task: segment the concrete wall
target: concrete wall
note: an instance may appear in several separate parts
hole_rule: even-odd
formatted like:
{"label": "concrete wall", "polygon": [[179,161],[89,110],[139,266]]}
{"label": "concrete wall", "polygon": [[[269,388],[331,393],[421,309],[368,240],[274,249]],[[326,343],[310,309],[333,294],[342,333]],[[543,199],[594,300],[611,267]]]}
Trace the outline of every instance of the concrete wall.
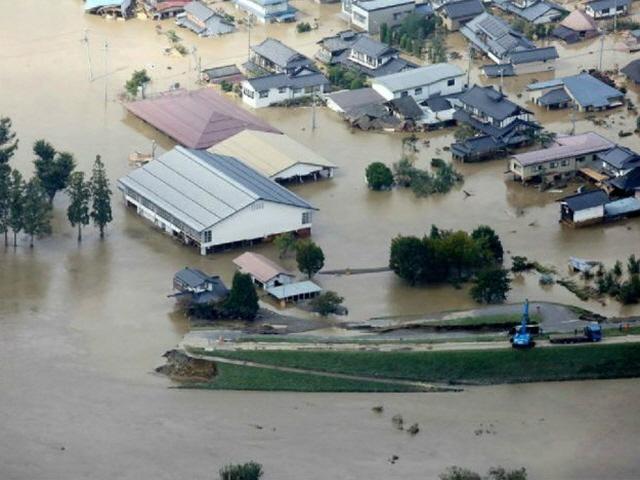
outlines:
{"label": "concrete wall", "polygon": [[[589,154],[548,161],[543,164],[529,165],[522,167],[513,157],[509,163],[510,172],[525,181],[527,181],[539,176],[546,177],[557,175],[567,176],[567,174],[574,174],[579,168],[591,167],[595,166],[596,160],[595,154]],[[578,162],[576,160],[581,157],[584,159]],[[566,165],[562,164],[566,161]]]}
{"label": "concrete wall", "polygon": [[596,223],[604,218],[604,205],[598,206],[574,212],[573,216],[573,220],[574,224],[585,224]]}
{"label": "concrete wall", "polygon": [[351,17],[353,25],[372,34],[376,34],[380,31],[380,26],[384,23],[391,27],[401,24],[403,19],[415,10],[415,4],[409,4],[396,6],[378,10],[368,11],[355,4],[351,6]]}
{"label": "concrete wall", "polygon": [[516,75],[528,74],[555,70],[556,66],[556,62],[555,59],[550,59],[552,60],[526,63],[524,64],[514,65],[514,70]]}

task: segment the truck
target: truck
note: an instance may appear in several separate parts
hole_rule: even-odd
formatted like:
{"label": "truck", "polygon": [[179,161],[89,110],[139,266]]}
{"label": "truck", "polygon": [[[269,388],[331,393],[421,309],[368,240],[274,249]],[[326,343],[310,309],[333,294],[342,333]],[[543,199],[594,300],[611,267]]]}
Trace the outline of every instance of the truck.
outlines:
{"label": "truck", "polygon": [[602,329],[599,323],[595,322],[592,322],[585,326],[581,334],[576,334],[575,332],[571,332],[559,334],[553,334],[548,337],[551,344],[572,344],[581,343],[598,342],[602,340]]}
{"label": "truck", "polygon": [[533,339],[532,333],[529,329],[529,302],[526,298],[523,308],[523,313],[520,326],[519,326],[510,340],[513,348],[520,349],[527,349],[535,347],[535,342]]}

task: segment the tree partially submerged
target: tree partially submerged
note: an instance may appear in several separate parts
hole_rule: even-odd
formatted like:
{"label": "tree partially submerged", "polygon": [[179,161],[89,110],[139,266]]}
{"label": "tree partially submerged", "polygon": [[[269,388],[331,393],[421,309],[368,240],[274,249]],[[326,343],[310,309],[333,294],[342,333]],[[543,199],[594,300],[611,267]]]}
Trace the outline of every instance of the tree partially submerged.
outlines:
{"label": "tree partially submerged", "polygon": [[67,189],[70,201],[67,211],[67,217],[73,227],[77,226],[78,232],[77,240],[81,243],[82,237],[82,227],[89,224],[90,218],[89,206],[91,197],[91,189],[89,183],[85,179],[83,172],[76,172],[71,175],[70,183]]}
{"label": "tree partially submerged", "polygon": [[151,79],[148,75],[146,69],[134,71],[131,77],[125,84],[125,89],[130,96],[135,99],[137,97],[138,93]]}
{"label": "tree partially submerged", "polygon": [[244,464],[227,465],[220,469],[219,474],[220,476],[220,480],[259,480],[263,475],[263,470],[260,464],[252,461]]}
{"label": "tree partially submerged", "polygon": [[10,118],[6,117],[0,117],[0,164],[7,164],[13,156],[18,147],[18,139],[16,138],[16,134],[12,129],[12,122]]}
{"label": "tree partially submerged", "polygon": [[507,293],[511,289],[510,285],[511,281],[508,274],[508,271],[502,268],[489,268],[479,272],[477,275],[470,293],[472,297],[476,302],[489,304],[502,303],[506,300]]}
{"label": "tree partially submerged", "polygon": [[299,242],[296,246],[296,259],[299,270],[304,273],[310,278],[316,273],[321,270],[324,265],[325,258],[322,249],[312,241],[307,239]]}
{"label": "tree partially submerged", "polygon": [[381,162],[373,162],[367,166],[365,173],[366,180],[369,188],[376,191],[389,189],[393,185],[394,179],[391,169]]}
{"label": "tree partially submerged", "polygon": [[45,235],[51,233],[51,205],[46,192],[42,187],[38,178],[34,177],[26,184],[25,193],[25,198],[23,206],[23,215],[22,219],[24,232],[30,236],[30,247],[33,248],[35,237]]}
{"label": "tree partially submerged", "polygon": [[490,468],[486,476],[482,476],[479,474],[468,469],[463,468],[456,466],[454,466],[449,468],[443,473],[439,475],[439,480],[527,480],[527,475],[525,467],[519,469],[509,470],[499,466]]}
{"label": "tree partially submerged", "polygon": [[13,243],[14,247],[17,246],[17,235],[23,230],[24,224],[25,188],[25,183],[22,176],[18,170],[13,170],[12,173],[9,194],[9,211],[8,226],[12,229],[13,235]]}
{"label": "tree partially submerged", "polygon": [[112,221],[111,198],[112,193],[110,189],[109,182],[101,157],[97,155],[94,164],[90,181],[90,186],[92,202],[90,215],[93,221],[94,225],[98,227],[100,234],[100,238],[104,238],[104,230],[107,224]]}
{"label": "tree partially submerged", "polygon": [[274,240],[274,244],[277,248],[279,252],[279,258],[284,258],[290,253],[294,251],[296,246],[297,240],[295,236],[292,232],[287,232],[277,236]]}
{"label": "tree partially submerged", "polygon": [[345,299],[333,291],[327,291],[314,298],[311,302],[312,308],[323,317],[331,314],[336,313],[340,310],[340,307],[344,300]]}

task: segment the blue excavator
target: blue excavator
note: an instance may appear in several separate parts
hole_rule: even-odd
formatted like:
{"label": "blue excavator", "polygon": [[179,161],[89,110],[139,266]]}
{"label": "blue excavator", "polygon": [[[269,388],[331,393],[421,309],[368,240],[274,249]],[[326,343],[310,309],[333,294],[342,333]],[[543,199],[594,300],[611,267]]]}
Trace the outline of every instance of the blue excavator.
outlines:
{"label": "blue excavator", "polygon": [[528,328],[529,318],[529,303],[527,298],[524,304],[521,325],[517,328],[515,333],[511,339],[512,347],[518,349],[527,349],[532,348],[536,345],[532,335]]}

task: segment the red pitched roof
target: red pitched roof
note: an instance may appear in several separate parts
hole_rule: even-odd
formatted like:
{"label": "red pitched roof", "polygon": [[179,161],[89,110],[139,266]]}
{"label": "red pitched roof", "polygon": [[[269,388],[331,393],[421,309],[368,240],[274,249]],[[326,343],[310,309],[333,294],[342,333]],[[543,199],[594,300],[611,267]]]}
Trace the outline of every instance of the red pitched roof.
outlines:
{"label": "red pitched roof", "polygon": [[205,149],[246,129],[256,130],[277,133],[282,133],[254,115],[224,98],[210,88],[205,88],[193,91],[180,90],[173,92],[169,92],[153,98],[124,104],[127,110],[159,130],[185,147],[197,149]]}

